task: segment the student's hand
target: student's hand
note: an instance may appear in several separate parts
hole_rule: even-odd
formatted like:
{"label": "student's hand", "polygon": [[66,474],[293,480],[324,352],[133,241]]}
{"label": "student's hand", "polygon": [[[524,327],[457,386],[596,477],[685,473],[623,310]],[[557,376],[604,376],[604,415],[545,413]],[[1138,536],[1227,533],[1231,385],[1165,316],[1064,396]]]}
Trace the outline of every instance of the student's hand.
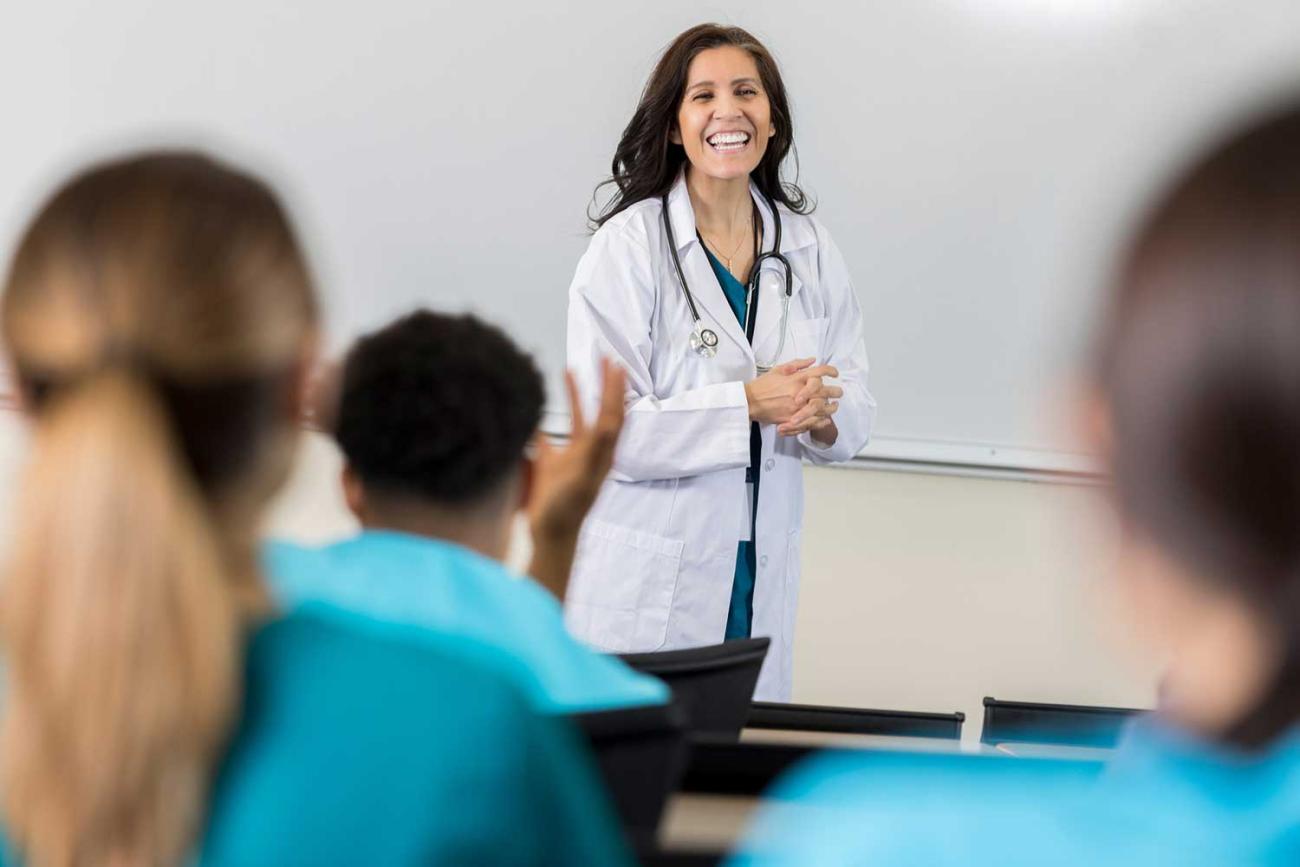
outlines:
{"label": "student's hand", "polygon": [[338,406],[341,397],[342,379],[342,364],[336,360],[323,360],[313,365],[308,372],[302,387],[301,416],[301,424],[308,429],[328,433],[333,431],[337,420]]}
{"label": "student's hand", "polygon": [[575,538],[612,465],[616,445],[623,425],[626,373],[620,366],[602,359],[601,367],[603,382],[601,402],[595,421],[589,425],[585,421],[572,373],[565,372],[572,422],[568,444],[562,447],[550,442],[543,436],[537,437],[531,495],[527,511],[535,542],[540,539]]}
{"label": "student's hand", "polygon": [[533,542],[533,551],[528,573],[560,601],[564,601],[577,544],[578,533],[613,463],[614,453],[623,422],[626,375],[622,368],[606,360],[602,360],[603,389],[600,407],[594,423],[588,427],[583,415],[572,373],[565,373],[571,411],[572,427],[568,445],[562,448],[538,436],[533,464],[532,486],[527,511]]}
{"label": "student's hand", "polygon": [[807,358],[791,361],[773,368],[768,372],[745,384],[750,419],[761,424],[785,425],[790,422],[797,413],[813,400],[826,400],[829,395],[823,393],[822,377],[838,377],[838,370],[830,365],[813,366],[815,359]]}

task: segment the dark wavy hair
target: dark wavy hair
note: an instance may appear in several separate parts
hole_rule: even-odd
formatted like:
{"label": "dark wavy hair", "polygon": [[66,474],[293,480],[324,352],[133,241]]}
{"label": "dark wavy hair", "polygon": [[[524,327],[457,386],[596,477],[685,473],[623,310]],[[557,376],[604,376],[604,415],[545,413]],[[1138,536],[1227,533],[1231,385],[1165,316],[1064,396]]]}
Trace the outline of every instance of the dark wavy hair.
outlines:
{"label": "dark wavy hair", "polygon": [[[753,56],[771,107],[774,133],[761,160],[751,177],[764,195],[798,213],[810,213],[815,205],[798,185],[798,159],[794,144],[793,117],[776,60],[758,40],[742,28],[703,23],[680,34],[665,51],[646,84],[635,113],[623,131],[611,165],[612,176],[597,186],[592,205],[602,188],[613,183],[618,191],[597,215],[588,214],[593,231],[634,203],[667,193],[686,159],[682,145],[671,143],[670,136],[677,125],[677,114],[685,92],[690,62],[703,51],[722,46],[736,46]],[[795,165],[793,182],[781,180],[782,164],[791,153]]]}
{"label": "dark wavy hair", "polygon": [[1128,518],[1192,573],[1245,602],[1280,640],[1282,651],[1273,682],[1260,702],[1223,736],[1226,741],[1248,749],[1265,745],[1300,721],[1300,423],[1300,103],[1243,127],[1201,156],[1171,186],[1148,215],[1123,261],[1096,349],[1095,374],[1109,405],[1113,427],[1112,459],[1119,505]]}
{"label": "dark wavy hair", "polygon": [[544,403],[544,380],[530,356],[520,350],[503,332],[471,315],[449,316],[420,309],[357,341],[345,359],[334,436],[354,472],[377,493],[412,495],[445,504],[470,504],[491,493],[519,465],[526,445],[538,428]]}

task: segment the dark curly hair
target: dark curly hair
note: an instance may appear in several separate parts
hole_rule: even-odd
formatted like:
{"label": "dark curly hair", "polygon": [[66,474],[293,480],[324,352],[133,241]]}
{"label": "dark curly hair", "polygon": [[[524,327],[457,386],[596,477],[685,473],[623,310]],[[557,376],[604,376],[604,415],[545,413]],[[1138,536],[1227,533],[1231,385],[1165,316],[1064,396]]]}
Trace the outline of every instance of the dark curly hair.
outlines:
{"label": "dark curly hair", "polygon": [[421,309],[357,340],[344,364],[334,436],[353,470],[367,486],[377,491],[419,496],[445,504],[471,503],[492,491],[517,465],[540,422],[545,397],[543,379],[534,362],[499,329],[471,315],[448,316]]}

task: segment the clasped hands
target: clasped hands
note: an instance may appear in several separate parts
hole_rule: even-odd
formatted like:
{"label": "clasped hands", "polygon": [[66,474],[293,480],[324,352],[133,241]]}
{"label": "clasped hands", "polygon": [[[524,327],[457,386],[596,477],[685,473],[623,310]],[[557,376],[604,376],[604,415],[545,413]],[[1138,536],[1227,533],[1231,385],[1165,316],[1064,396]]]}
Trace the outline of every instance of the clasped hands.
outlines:
{"label": "clasped hands", "polygon": [[829,364],[814,366],[815,358],[794,360],[777,366],[744,385],[751,419],[762,424],[775,424],[780,436],[795,436],[808,431],[819,440],[833,440],[835,429],[832,417],[838,408],[838,400],[844,394],[840,387],[823,383],[823,378],[838,377],[838,370]]}

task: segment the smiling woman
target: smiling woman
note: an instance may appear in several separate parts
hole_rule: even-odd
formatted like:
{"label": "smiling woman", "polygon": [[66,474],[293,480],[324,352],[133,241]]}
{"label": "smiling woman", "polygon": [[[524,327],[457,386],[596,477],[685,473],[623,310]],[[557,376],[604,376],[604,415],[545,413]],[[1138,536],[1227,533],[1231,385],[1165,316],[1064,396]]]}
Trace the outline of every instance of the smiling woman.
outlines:
{"label": "smiling woman", "polygon": [[705,24],[682,33],[661,57],[617,146],[612,167],[613,198],[592,223],[596,230],[569,289],[568,357],[586,401],[596,400],[601,357],[613,357],[628,371],[627,420],[613,472],[584,529],[565,605],[569,628],[606,651],[641,651],[687,647],[754,635],[773,639],[756,694],[761,698],[788,699],[802,519],[802,459],[826,463],[850,459],[866,444],[874,416],[859,306],[843,259],[796,183],[782,181],[782,168],[794,145],[792,115],[776,60],[745,30]]}

